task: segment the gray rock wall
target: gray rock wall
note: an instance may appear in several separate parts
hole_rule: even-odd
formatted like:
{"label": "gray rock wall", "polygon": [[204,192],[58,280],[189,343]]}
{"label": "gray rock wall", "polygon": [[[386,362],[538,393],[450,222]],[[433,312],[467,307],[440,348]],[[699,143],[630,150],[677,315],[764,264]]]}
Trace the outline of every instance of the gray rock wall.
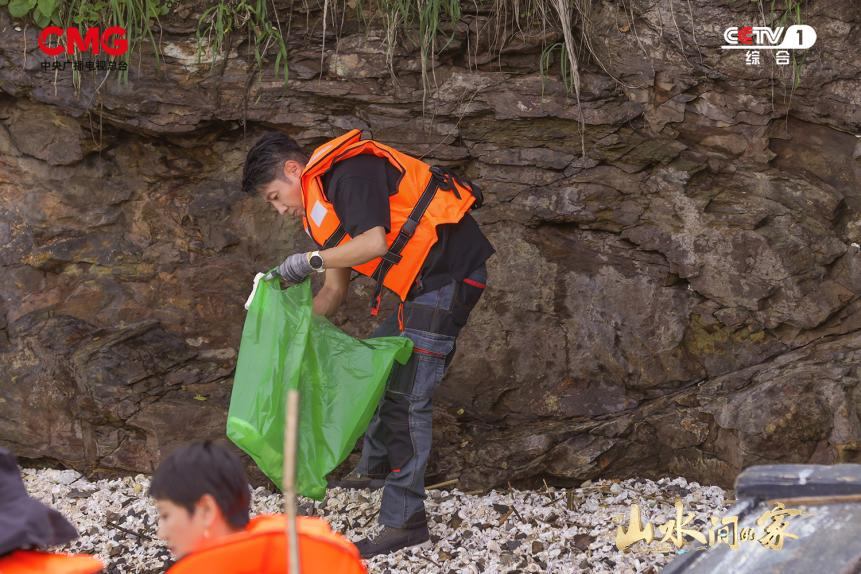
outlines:
{"label": "gray rock wall", "polygon": [[[16,32],[5,10],[0,10],[0,429],[0,442],[24,457],[45,458],[86,470],[147,471],[180,440],[222,434],[248,291],[255,273],[310,245],[298,222],[282,219],[263,202],[241,195],[239,181],[244,153],[261,133],[277,127],[310,148],[352,127],[433,163],[454,165],[484,186],[487,206],[474,213],[499,253],[490,261],[490,286],[458,344],[458,355],[437,395],[433,476],[459,478],[466,489],[546,477],[564,482],[603,476],[675,474],[727,486],[741,468],[758,462],[861,462],[861,301],[861,188],[861,12],[851,0],[807,3],[804,18],[819,34],[795,88],[766,52],[760,66],[746,66],[743,53],[719,49],[726,26],[761,23],[759,6],[748,2],[631,1],[594,4],[590,37],[595,57],[581,56],[581,110],[556,78],[538,74],[539,41],[512,40],[500,56],[490,49],[491,14],[466,14],[433,70],[434,91],[423,93],[416,51],[403,47],[394,57],[397,82],[390,76],[379,32],[366,33],[348,18],[339,40],[330,34],[321,60],[319,14],[293,18],[289,88],[268,69],[259,79],[245,45],[236,43],[212,71],[194,63],[192,15],[176,13],[164,21],[161,72],[146,46],[122,86],[84,72],[79,94],[72,86],[72,71],[44,72],[33,27]],[[366,337],[374,326],[367,313],[370,281],[354,280],[348,307],[334,318],[346,332]]]}

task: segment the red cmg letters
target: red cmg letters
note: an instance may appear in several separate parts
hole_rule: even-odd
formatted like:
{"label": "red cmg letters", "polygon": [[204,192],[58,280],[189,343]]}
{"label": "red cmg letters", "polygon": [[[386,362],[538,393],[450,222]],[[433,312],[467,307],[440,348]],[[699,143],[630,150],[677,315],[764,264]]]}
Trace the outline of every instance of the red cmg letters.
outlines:
{"label": "red cmg letters", "polygon": [[[99,28],[88,28],[83,38],[79,28],[71,27],[64,30],[57,26],[50,26],[43,29],[38,38],[38,44],[42,52],[49,56],[57,56],[65,51],[70,55],[76,52],[90,52],[96,55],[102,50],[112,56],[118,56],[126,53],[128,49],[128,42],[125,29],[119,26],[107,27],[101,35]],[[47,41],[50,36],[62,37],[65,33],[66,39],[66,45],[49,46]]]}

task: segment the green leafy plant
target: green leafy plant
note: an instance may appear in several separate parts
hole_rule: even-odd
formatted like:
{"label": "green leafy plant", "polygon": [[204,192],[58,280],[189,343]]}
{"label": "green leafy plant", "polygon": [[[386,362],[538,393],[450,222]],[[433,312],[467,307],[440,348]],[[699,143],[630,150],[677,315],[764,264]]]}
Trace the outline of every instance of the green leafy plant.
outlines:
{"label": "green leafy plant", "polygon": [[[430,79],[434,65],[436,54],[446,48],[454,38],[453,26],[443,44],[438,49],[437,38],[443,36],[446,25],[458,22],[461,17],[461,3],[456,0],[379,0],[375,8],[382,17],[384,29],[388,63],[394,78],[393,56],[400,33],[413,30],[417,33],[422,75],[423,92],[426,96],[428,90],[431,86]],[[359,3],[359,14],[363,11]]]}
{"label": "green leafy plant", "polygon": [[[403,39],[417,47],[419,51],[424,99],[434,86],[433,73],[438,55],[450,45],[467,10],[491,16],[484,23],[495,30],[489,50],[501,52],[514,36],[527,37],[531,34],[550,40],[540,53],[538,64],[544,79],[556,65],[566,91],[579,99],[579,57],[591,55],[600,64],[591,41],[590,0],[476,0],[470,4],[454,0],[347,0],[343,3],[318,0],[323,9],[323,37],[329,22],[336,24],[349,9],[369,28],[378,20],[384,28],[387,62],[393,76],[396,80],[393,60],[397,45]],[[234,35],[244,35],[260,75],[268,59],[274,60],[275,77],[282,77],[286,86],[289,75],[288,56],[289,14],[286,34],[273,0],[217,0],[206,4],[199,18],[196,33],[198,63],[208,54],[211,66],[232,47]],[[153,44],[157,65],[160,58],[156,29],[160,17],[168,13],[176,0],[0,0],[0,6],[6,6],[15,19],[27,18],[41,28],[51,23],[62,27],[119,25],[126,28],[129,50],[122,58],[127,63],[141,40],[147,40]],[[475,45],[480,44],[478,30],[471,30],[466,34],[475,34]],[[317,7],[306,3],[303,8],[309,13]],[[575,30],[579,43],[575,47]]]}
{"label": "green leafy plant", "polygon": [[[23,18],[30,14],[35,24],[41,27],[45,27],[52,23],[59,24],[59,19],[53,18],[56,14],[57,4],[57,0],[12,0],[8,2],[8,9],[13,18]],[[0,6],[6,5],[8,0],[0,0]]]}
{"label": "green leafy plant", "polygon": [[562,42],[557,42],[543,49],[539,59],[539,71],[543,83],[548,74],[554,57],[554,53],[558,52],[560,76],[560,78],[569,93],[573,92],[573,78],[571,71],[566,49]]}
{"label": "green leafy plant", "polygon": [[[156,66],[160,65],[160,52],[153,30],[160,17],[168,13],[175,0],[73,0],[69,1],[51,0],[0,0],[0,6],[6,6],[11,16],[16,19],[30,19],[36,26],[43,28],[49,25],[55,25],[63,28],[76,27],[84,28],[97,26],[103,28],[116,25],[125,28],[129,47],[128,51],[117,59],[126,63],[126,69],[118,73],[120,80],[126,82],[131,55],[136,49],[141,39],[146,38],[152,43],[156,59]],[[73,70],[73,81],[76,88],[80,88],[80,76],[78,71]],[[60,40],[61,46],[67,39],[63,35]]]}
{"label": "green leafy plant", "polygon": [[[496,32],[491,42],[490,50],[502,51],[509,40],[518,35],[524,38],[532,34],[546,39],[548,29],[558,32],[559,41],[543,47],[538,63],[543,79],[548,76],[551,68],[558,62],[560,76],[568,93],[579,99],[579,73],[572,29],[579,24],[580,39],[586,52],[598,60],[590,37],[592,27],[589,15],[591,9],[588,0],[476,0],[471,3],[449,0],[348,0],[346,5],[353,9],[360,20],[369,28],[375,20],[380,21],[385,32],[386,58],[392,77],[396,80],[393,62],[393,55],[400,39],[414,37],[419,48],[423,93],[423,99],[434,84],[431,80],[437,54],[448,47],[455,37],[456,26],[471,7],[475,14],[489,14]],[[328,12],[329,0],[324,0],[324,13]],[[478,31],[474,43],[479,44]]]}
{"label": "green leafy plant", "polygon": [[[780,12],[780,16],[777,19],[777,24],[784,27],[788,24],[794,24],[799,25],[804,23],[802,17],[801,9],[804,0],[784,0],[782,9],[777,4],[777,0],[771,0],[770,8],[772,16]],[[794,49],[791,56],[792,68],[792,89],[795,90],[800,84],[802,67],[804,62],[804,54],[798,54]]]}
{"label": "green leafy plant", "polygon": [[281,71],[285,87],[288,80],[288,53],[277,12],[273,4],[274,25],[265,0],[258,0],[251,2],[244,0],[219,0],[219,2],[205,10],[199,19],[196,36],[197,40],[197,54],[199,63],[205,49],[211,50],[211,64],[215,64],[218,55],[223,53],[225,44],[234,32],[246,33],[249,41],[249,48],[253,48],[255,62],[260,74],[262,74],[264,58],[274,49],[275,54],[274,69],[276,78]]}

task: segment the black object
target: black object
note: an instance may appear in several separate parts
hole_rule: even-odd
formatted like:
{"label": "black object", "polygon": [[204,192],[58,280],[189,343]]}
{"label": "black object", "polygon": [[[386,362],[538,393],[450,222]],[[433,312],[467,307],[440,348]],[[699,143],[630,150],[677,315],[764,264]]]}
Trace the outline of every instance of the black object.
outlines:
{"label": "black object", "polygon": [[791,498],[815,496],[835,496],[861,494],[861,464],[813,465],[799,465],[766,465],[750,467],[738,476],[735,485],[737,499],[746,498]]}
{"label": "black object", "polygon": [[347,489],[367,489],[374,490],[384,487],[386,474],[372,475],[364,475],[359,473],[354,470],[343,477],[339,480],[331,480],[327,483],[329,487],[337,487]]}
{"label": "black object", "polygon": [[319,255],[313,255],[309,260],[310,267],[316,271],[321,271],[323,264],[323,258]]}
{"label": "black object", "polygon": [[366,559],[381,554],[385,554],[410,546],[420,544],[430,539],[429,529],[427,523],[411,528],[396,528],[385,526],[375,538],[371,539],[364,539],[356,542],[356,546],[359,551],[362,558]]}
{"label": "black object", "polygon": [[805,514],[787,520],[787,531],[798,538],[787,537],[781,549],[766,548],[759,542],[741,542],[735,550],[723,543],[708,548],[698,543],[691,544],[686,553],[672,562],[663,570],[663,574],[704,574],[708,573],[759,574],[766,572],[779,572],[783,574],[808,574],[812,572],[853,574],[861,571],[861,464],[838,464],[834,465],[770,465],[754,466],[745,470],[736,478],[735,485],[737,503],[726,512],[725,517],[738,516],[738,528],[757,527],[756,520],[780,502],[788,509],[801,509]]}
{"label": "black object", "polygon": [[30,497],[26,490],[14,455],[5,449],[0,448],[0,556],[19,549],[60,545],[70,542],[78,537],[77,531],[59,512]]}

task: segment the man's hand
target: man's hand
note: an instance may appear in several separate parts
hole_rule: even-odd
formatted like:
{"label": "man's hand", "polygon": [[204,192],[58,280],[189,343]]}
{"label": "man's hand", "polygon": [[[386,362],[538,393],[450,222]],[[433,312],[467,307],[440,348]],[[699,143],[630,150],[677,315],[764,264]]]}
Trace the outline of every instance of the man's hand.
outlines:
{"label": "man's hand", "polygon": [[277,273],[287,280],[293,283],[298,283],[305,279],[313,270],[305,253],[296,253],[286,258],[277,268]]}
{"label": "man's hand", "polygon": [[313,303],[313,313],[330,317],[344,301],[347,295],[350,280],[351,272],[349,268],[336,269],[328,268],[325,273],[325,281],[323,286],[314,298]]}

